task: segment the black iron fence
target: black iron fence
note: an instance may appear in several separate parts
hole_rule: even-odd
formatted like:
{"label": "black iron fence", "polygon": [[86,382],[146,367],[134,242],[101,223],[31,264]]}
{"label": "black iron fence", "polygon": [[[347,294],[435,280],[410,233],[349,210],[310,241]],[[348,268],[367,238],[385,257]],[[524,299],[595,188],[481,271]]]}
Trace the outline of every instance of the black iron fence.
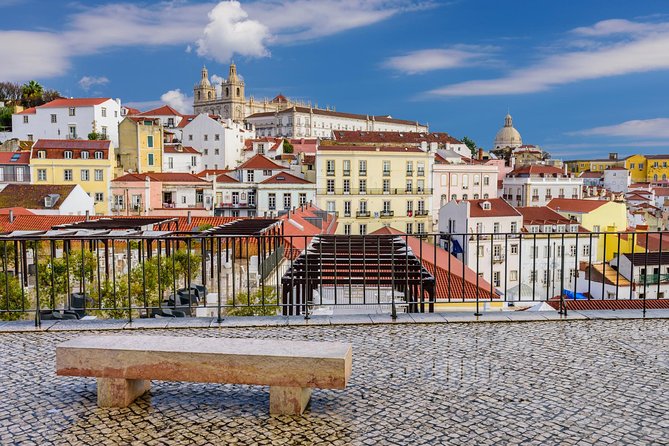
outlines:
{"label": "black iron fence", "polygon": [[201,233],[153,233],[124,237],[45,234],[37,235],[12,235],[0,237],[0,320],[34,319],[36,324],[48,319],[181,317],[215,317],[221,319],[229,315],[299,315],[361,313],[385,313],[393,317],[399,312],[446,311],[456,309],[471,311],[518,309],[545,302],[565,314],[571,302],[637,301],[645,312],[648,301],[663,302],[669,292],[669,248],[669,232],[635,233],[545,232],[541,230],[533,233],[423,234],[419,237],[388,231],[381,235],[347,236],[293,236],[280,233],[252,236],[221,235]]}

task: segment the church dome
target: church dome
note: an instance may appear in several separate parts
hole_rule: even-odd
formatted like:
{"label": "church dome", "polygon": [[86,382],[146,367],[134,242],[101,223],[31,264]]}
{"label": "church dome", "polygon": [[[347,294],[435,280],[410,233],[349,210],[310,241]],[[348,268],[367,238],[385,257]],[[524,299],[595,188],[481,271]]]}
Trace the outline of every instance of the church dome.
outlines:
{"label": "church dome", "polygon": [[512,118],[510,114],[507,114],[505,118],[505,124],[497,133],[493,143],[493,148],[495,149],[509,147],[518,147],[522,145],[522,139],[520,134],[513,126]]}

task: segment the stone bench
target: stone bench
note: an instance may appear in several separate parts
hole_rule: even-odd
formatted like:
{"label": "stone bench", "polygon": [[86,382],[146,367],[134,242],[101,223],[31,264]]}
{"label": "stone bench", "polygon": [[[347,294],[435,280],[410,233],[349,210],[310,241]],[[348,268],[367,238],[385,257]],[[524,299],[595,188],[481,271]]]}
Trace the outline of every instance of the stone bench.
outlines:
{"label": "stone bench", "polygon": [[56,347],[56,374],[63,376],[83,376],[96,377],[98,403],[99,407],[126,407],[150,388],[150,380],[241,384],[270,386],[270,414],[301,414],[307,405],[313,388],[345,389],[351,374],[352,345],[333,342],[312,342],[276,340],[151,336],[126,336],[85,336],[62,343]]}

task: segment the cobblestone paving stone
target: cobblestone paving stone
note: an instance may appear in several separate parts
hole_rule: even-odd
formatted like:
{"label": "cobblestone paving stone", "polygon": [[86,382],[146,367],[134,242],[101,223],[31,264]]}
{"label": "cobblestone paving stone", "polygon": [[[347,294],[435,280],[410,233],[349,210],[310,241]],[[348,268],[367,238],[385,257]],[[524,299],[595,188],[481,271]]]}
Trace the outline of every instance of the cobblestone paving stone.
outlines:
{"label": "cobblestone paving stone", "polygon": [[96,406],[95,379],[55,376],[54,345],[83,333],[68,331],[0,334],[0,444],[143,445],[204,445],[208,444],[255,445],[429,445],[435,444],[474,445],[592,445],[596,444],[669,445],[669,320],[602,320],[559,322],[451,324],[345,325],[341,326],[228,328],[105,331],[100,334],[136,334],[342,341],[354,343],[353,376],[346,391],[314,390],[310,406],[302,417],[268,415],[268,387],[164,382],[154,382],[151,391],[127,409],[101,409]]}

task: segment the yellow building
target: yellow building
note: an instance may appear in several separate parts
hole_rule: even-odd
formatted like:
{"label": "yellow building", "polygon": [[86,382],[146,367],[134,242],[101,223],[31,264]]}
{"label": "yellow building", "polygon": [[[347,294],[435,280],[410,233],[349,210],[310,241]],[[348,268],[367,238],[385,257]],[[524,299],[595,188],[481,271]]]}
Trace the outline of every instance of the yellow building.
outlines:
{"label": "yellow building", "polygon": [[601,172],[611,167],[622,167],[626,165],[624,160],[618,160],[618,153],[610,153],[608,158],[604,159],[584,160],[575,160],[565,161],[564,163],[570,173],[579,174],[586,171]]}
{"label": "yellow building", "polygon": [[666,182],[669,178],[669,154],[660,154],[658,155],[645,155],[646,161],[646,182]]}
{"label": "yellow building", "polygon": [[389,146],[385,147],[330,145],[321,144],[318,149],[316,164],[317,192],[318,205],[322,209],[338,213],[338,234],[368,234],[387,225],[409,233],[423,233],[432,231],[431,205],[432,185],[432,167],[434,163],[434,153],[417,147]]}
{"label": "yellow building", "polygon": [[[627,229],[627,212],[626,205],[621,202],[598,200],[558,199],[550,200],[548,206],[563,216],[577,222],[586,229],[592,232],[621,232]],[[617,236],[607,236],[600,234],[597,246],[597,257],[592,259],[593,261],[611,260],[618,251]],[[584,239],[585,244],[589,239]],[[621,244],[621,252],[623,251]]]}
{"label": "yellow building", "polygon": [[109,192],[115,164],[114,149],[110,140],[54,140],[40,139],[33,146],[31,150],[30,163],[31,177],[33,184],[79,184],[94,200],[96,214],[101,215],[108,214],[110,209],[110,201]]}
{"label": "yellow building", "polygon": [[119,125],[119,146],[117,153],[118,176],[124,172],[140,173],[153,172],[162,173],[163,140],[164,136],[160,118],[133,116],[124,119]]}
{"label": "yellow building", "polygon": [[639,154],[628,156],[625,160],[625,167],[630,171],[631,179],[633,183],[643,182],[647,182],[647,165],[646,156]]}

